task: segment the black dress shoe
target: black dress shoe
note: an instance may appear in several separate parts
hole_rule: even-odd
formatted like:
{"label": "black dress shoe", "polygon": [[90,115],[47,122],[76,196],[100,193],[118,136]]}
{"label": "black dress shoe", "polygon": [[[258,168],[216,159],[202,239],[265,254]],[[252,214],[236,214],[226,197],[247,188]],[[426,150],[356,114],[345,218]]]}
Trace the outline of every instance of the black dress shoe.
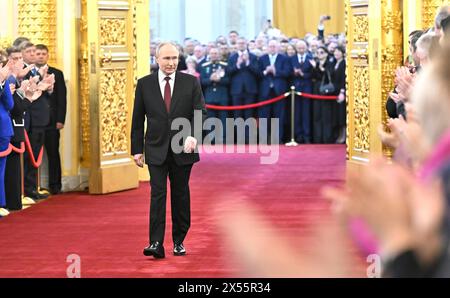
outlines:
{"label": "black dress shoe", "polygon": [[30,198],[34,200],[39,200],[48,198],[48,195],[41,194],[36,191],[32,191],[30,192],[25,194],[25,196]]}
{"label": "black dress shoe", "polygon": [[176,244],[175,243],[173,252],[175,256],[182,256],[186,254],[186,251],[182,243],[180,244]]}
{"label": "black dress shoe", "polygon": [[146,256],[152,256],[155,258],[163,258],[165,257],[165,253],[163,245],[159,242],[158,241],[154,242],[149,246],[145,248],[144,249],[143,254]]}

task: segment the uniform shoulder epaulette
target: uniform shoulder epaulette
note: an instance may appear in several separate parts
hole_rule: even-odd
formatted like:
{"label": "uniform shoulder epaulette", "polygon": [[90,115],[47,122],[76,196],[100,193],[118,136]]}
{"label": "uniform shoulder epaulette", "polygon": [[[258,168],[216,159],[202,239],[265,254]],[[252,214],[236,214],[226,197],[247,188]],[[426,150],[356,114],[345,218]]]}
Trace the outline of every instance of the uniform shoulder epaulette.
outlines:
{"label": "uniform shoulder epaulette", "polygon": [[208,66],[212,63],[210,62],[206,62],[204,63],[200,66],[204,67]]}
{"label": "uniform shoulder epaulette", "polygon": [[221,61],[218,63],[224,66],[227,66],[229,64],[227,62]]}

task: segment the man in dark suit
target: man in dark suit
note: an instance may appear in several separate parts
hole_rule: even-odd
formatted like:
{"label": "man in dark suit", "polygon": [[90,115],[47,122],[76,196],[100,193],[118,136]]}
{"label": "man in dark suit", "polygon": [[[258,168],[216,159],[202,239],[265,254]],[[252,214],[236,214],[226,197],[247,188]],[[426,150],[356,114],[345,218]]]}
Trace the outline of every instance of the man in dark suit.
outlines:
{"label": "man in dark suit", "polygon": [[[183,243],[190,226],[190,203],[189,178],[193,164],[199,161],[199,155],[196,149],[198,139],[202,137],[202,125],[206,112],[205,105],[200,85],[197,79],[192,75],[176,72],[179,58],[179,52],[175,44],[169,43],[161,43],[157,49],[157,61],[159,65],[159,71],[143,78],[138,81],[136,89],[131,132],[131,152],[137,165],[143,168],[144,160],[143,152],[145,148],[145,161],[148,165],[151,179],[150,236],[150,245],[144,249],[144,255],[159,258],[165,258],[164,243],[167,184],[167,177],[169,177],[171,190],[172,232],[174,247],[173,253],[178,256],[186,253]],[[146,117],[147,125],[144,143],[144,122]],[[181,136],[180,140],[176,139]]]}
{"label": "man in dark suit", "polygon": [[36,58],[36,65],[39,69],[48,66],[48,69],[47,74],[54,74],[55,78],[55,84],[53,89],[53,93],[49,95],[50,117],[50,121],[45,133],[45,147],[48,158],[49,182],[49,190],[51,194],[56,194],[60,193],[62,188],[61,173],[61,164],[59,148],[60,136],[60,130],[64,128],[67,103],[67,91],[63,73],[58,69],[49,66],[47,64],[49,58],[47,46],[40,44],[37,45],[35,54]]}
{"label": "man in dark suit", "polygon": [[[260,94],[261,100],[266,100],[277,96],[283,94],[289,90],[288,84],[288,80],[290,73],[290,64],[288,58],[284,55],[279,53],[279,42],[275,40],[271,40],[268,45],[268,53],[262,56],[259,61],[259,69],[262,79],[260,83]],[[286,103],[284,100],[268,106],[264,106],[259,109],[259,119],[268,119],[268,130],[270,122],[271,117],[279,119],[279,132],[277,142],[281,143],[283,138],[284,130],[285,109]],[[262,130],[263,135],[260,135],[260,140],[267,140],[266,131]],[[275,133],[272,128],[270,128],[272,135]]]}
{"label": "man in dark suit", "polygon": [[[312,94],[312,81],[313,67],[310,61],[314,59],[308,51],[308,44],[303,40],[299,40],[296,45],[297,55],[291,57],[292,72],[294,85],[297,91]],[[297,142],[307,144],[311,143],[311,100],[307,98],[297,96],[295,104],[295,135]]]}
{"label": "man in dark suit", "polygon": [[[27,107],[25,121],[26,121],[25,125],[29,127],[28,134],[34,156],[36,159],[45,141],[45,132],[50,120],[50,110],[48,98],[53,91],[53,83],[47,84],[45,83],[48,86],[44,88],[41,96]],[[31,69],[29,73],[24,78],[24,80],[34,79],[38,78],[38,82],[43,86],[45,81],[49,78],[46,73],[44,74],[38,71],[37,67],[35,65],[36,59],[35,54],[36,48],[31,42],[25,42],[21,44],[23,60],[26,68]],[[40,194],[37,190],[37,170],[32,164],[30,154],[26,151],[24,155],[25,160],[24,165],[25,179],[24,183],[25,195],[33,199],[42,199],[47,197],[47,195]]]}
{"label": "man in dark suit", "polygon": [[[232,98],[232,102],[234,106],[245,105],[254,103],[258,92],[258,82],[259,70],[257,57],[248,51],[247,46],[247,42],[245,38],[241,37],[236,41],[238,52],[231,55],[228,61],[228,66],[227,71],[230,77],[230,94]],[[253,109],[248,109],[244,110],[235,110],[234,115],[235,119],[240,118],[246,119],[253,117]],[[248,142],[249,132],[246,130],[245,135],[246,142]]]}

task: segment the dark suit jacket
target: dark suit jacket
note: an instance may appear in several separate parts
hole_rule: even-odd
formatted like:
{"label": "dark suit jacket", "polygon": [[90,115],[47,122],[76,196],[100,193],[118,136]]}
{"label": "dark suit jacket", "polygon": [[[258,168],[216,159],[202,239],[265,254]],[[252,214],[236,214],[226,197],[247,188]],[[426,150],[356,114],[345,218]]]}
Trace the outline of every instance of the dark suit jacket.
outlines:
{"label": "dark suit jacket", "polygon": [[244,93],[253,94],[258,94],[258,84],[259,70],[257,57],[253,54],[249,53],[250,61],[249,65],[242,64],[240,69],[237,68],[237,61],[239,57],[238,52],[229,57],[227,72],[231,78],[230,87],[230,95],[239,95]]}
{"label": "dark suit jacket", "polygon": [[49,95],[50,116],[50,120],[49,127],[52,128],[56,128],[56,123],[65,123],[66,112],[67,106],[67,91],[64,77],[63,72],[53,67],[49,66],[48,73],[55,75],[55,82],[53,94]]}
{"label": "dark suit jacket", "polygon": [[[48,92],[43,92],[41,96],[27,107],[26,113],[30,116],[25,119],[31,122],[26,125],[32,128],[34,127],[45,128],[49,124],[50,120],[50,115],[49,96]],[[24,80],[29,80],[32,76],[31,72],[24,77]]]}
{"label": "dark suit jacket", "polygon": [[289,60],[285,55],[278,54],[275,62],[275,70],[276,68],[275,76],[271,73],[264,76],[264,72],[267,66],[270,66],[270,60],[269,55],[265,54],[260,58],[259,63],[259,67],[260,75],[262,79],[260,83],[260,96],[263,98],[267,98],[270,94],[270,87],[273,83],[273,87],[276,94],[279,95],[288,91],[289,91],[288,83],[288,79],[291,71]]}
{"label": "dark suit jacket", "polygon": [[[158,71],[138,80],[136,90],[133,114],[131,134],[131,153],[132,155],[145,153],[146,163],[152,165],[161,165],[165,162],[170,145],[173,137],[183,129],[182,127],[178,129],[171,129],[172,122],[177,118],[183,118],[188,120],[191,124],[192,131],[183,131],[183,140],[188,136],[196,137],[199,143],[202,136],[202,127],[203,121],[206,117],[206,111],[204,99],[198,79],[191,75],[178,72],[176,73],[175,82],[171,103],[170,113],[167,112],[158,80]],[[179,154],[174,154],[174,158],[177,165],[188,165],[199,161],[199,154],[196,152],[189,154],[183,152]],[[198,111],[201,116],[200,120],[196,119],[198,123],[194,124],[194,111]],[[144,121],[146,117],[147,125],[145,136],[145,149],[144,146]]]}
{"label": "dark suit jacket", "polygon": [[[312,91],[312,84],[313,68],[309,60],[311,60],[314,58],[310,54],[306,54],[305,62],[301,63],[298,58],[298,55],[294,55],[290,60],[292,67],[293,82],[295,87],[297,91],[309,93],[313,92]],[[301,69],[304,75],[305,76],[294,76],[294,68]]]}
{"label": "dark suit jacket", "polygon": [[345,59],[340,62],[340,63],[337,69],[335,69],[335,66],[337,62],[334,63],[332,68],[331,77],[332,81],[335,86],[335,95],[339,94],[341,89],[346,89],[346,63]]}

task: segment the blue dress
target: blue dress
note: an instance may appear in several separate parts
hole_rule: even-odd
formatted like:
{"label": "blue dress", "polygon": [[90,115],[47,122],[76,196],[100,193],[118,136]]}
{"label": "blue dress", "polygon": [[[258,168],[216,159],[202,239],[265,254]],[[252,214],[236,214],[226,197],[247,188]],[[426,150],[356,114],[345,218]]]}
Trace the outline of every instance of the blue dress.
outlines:
{"label": "blue dress", "polygon": [[[9,82],[7,79],[2,87],[0,84],[0,152],[4,151],[9,148],[10,139],[13,135],[13,130],[9,113],[9,111],[13,108],[14,104],[13,98],[9,86]],[[6,206],[4,177],[5,173],[6,157],[0,157],[0,208]]]}

